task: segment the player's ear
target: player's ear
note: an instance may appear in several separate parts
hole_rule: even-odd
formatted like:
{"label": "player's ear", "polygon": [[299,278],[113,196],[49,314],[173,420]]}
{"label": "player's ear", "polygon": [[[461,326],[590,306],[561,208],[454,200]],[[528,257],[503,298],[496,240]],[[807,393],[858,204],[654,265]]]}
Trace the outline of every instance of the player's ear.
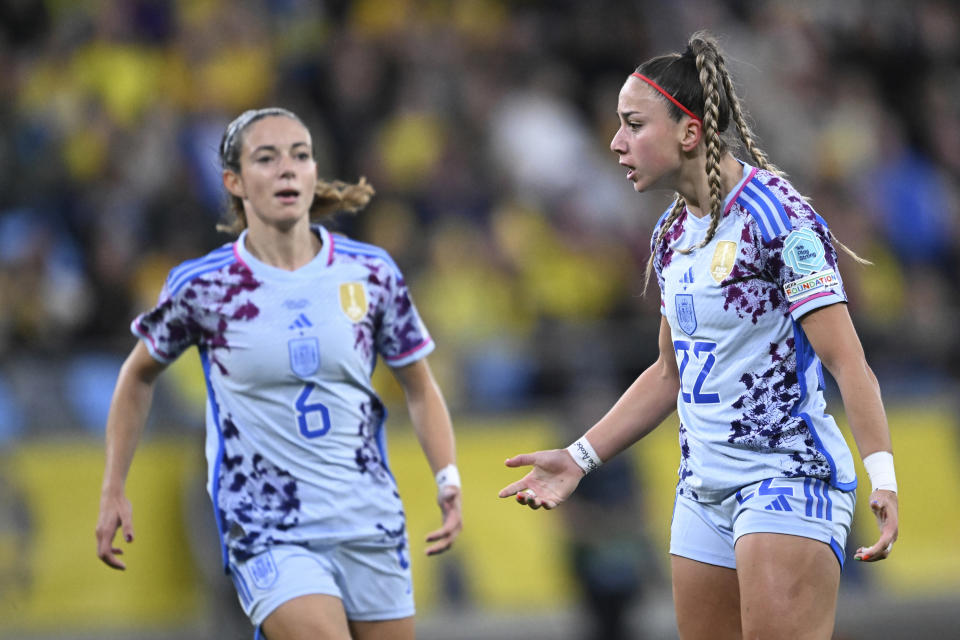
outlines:
{"label": "player's ear", "polygon": [[691,152],[699,144],[703,137],[703,130],[702,123],[695,119],[685,115],[685,120],[681,130],[681,146],[684,152]]}
{"label": "player's ear", "polygon": [[231,195],[241,198],[241,199],[245,197],[245,192],[241,177],[235,172],[229,169],[224,169],[222,176],[224,186]]}

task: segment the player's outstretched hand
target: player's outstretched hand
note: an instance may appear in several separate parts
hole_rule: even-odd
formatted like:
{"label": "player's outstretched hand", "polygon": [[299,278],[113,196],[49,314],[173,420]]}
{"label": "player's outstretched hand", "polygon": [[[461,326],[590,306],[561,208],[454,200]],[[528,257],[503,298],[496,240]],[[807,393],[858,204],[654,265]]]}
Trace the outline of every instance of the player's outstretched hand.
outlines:
{"label": "player's outstretched hand", "polygon": [[462,529],[461,491],[459,487],[448,485],[442,488],[438,496],[438,502],[443,515],[443,523],[441,528],[428,534],[426,542],[437,542],[426,549],[426,555],[434,555],[442,553],[450,548]]}
{"label": "player's outstretched hand", "polygon": [[878,489],[871,494],[870,505],[880,529],[880,535],[879,540],[869,548],[860,547],[854,556],[856,560],[871,562],[882,560],[888,557],[892,551],[893,545],[898,537],[898,500],[896,492]]}
{"label": "player's outstretched hand", "polygon": [[101,497],[99,516],[96,529],[97,549],[97,555],[104,563],[113,568],[125,571],[126,565],[117,556],[122,555],[122,549],[114,546],[113,540],[118,529],[122,530],[124,539],[128,544],[134,541],[131,504],[123,494],[104,493]]}
{"label": "player's outstretched hand", "polygon": [[584,474],[566,449],[555,449],[527,454],[523,454],[507,459],[504,465],[511,467],[533,466],[532,470],[520,480],[509,485],[499,492],[499,497],[504,498],[515,495],[518,502],[534,509],[540,508],[551,509],[555,508],[570,496],[576,488]]}

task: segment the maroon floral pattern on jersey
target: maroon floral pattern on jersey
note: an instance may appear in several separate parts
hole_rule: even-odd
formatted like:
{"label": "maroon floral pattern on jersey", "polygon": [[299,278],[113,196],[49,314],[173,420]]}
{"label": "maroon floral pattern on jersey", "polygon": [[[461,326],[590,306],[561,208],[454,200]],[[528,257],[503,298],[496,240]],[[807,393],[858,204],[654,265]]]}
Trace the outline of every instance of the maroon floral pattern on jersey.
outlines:
{"label": "maroon floral pattern on jersey", "polygon": [[732,310],[741,318],[749,318],[753,324],[757,323],[759,317],[765,313],[781,308],[785,300],[779,286],[763,273],[763,268],[765,251],[758,241],[760,237],[752,225],[743,226],[739,246],[739,257],[729,275],[723,280],[724,311]]}
{"label": "maroon floral pattern on jersey", "polygon": [[681,460],[678,472],[680,486],[678,491],[680,495],[688,495],[695,500],[699,499],[697,493],[688,487],[685,486],[684,481],[693,474],[689,467],[690,448],[687,437],[687,430],[682,421],[679,425],[679,440],[681,455]]}
{"label": "maroon floral pattern on jersey", "polygon": [[659,232],[659,226],[655,228],[651,243],[651,249],[654,256],[654,268],[661,291],[664,291],[664,285],[662,272],[672,261],[675,251],[674,243],[684,234],[684,222],[688,214],[686,208],[684,210],[665,233],[656,246],[653,245]]}
{"label": "maroon floral pattern on jersey", "polygon": [[388,359],[399,357],[413,351],[429,339],[420,321],[403,277],[388,263],[380,257],[345,252],[337,254],[340,260],[353,260],[367,268],[366,285],[369,307],[366,317],[360,322],[354,323],[354,347],[372,363],[375,358],[374,349]]}
{"label": "maroon floral pattern on jersey", "polygon": [[385,409],[382,404],[374,399],[361,405],[363,420],[358,426],[358,433],[361,438],[361,444],[355,451],[355,459],[357,466],[361,473],[369,474],[380,483],[390,483],[390,475],[377,439],[385,417]]}
{"label": "maroon floral pattern on jersey", "polygon": [[139,334],[148,338],[157,355],[167,361],[172,361],[190,346],[195,345],[207,351],[211,364],[216,365],[225,376],[230,374],[217,355],[218,350],[231,348],[225,336],[229,322],[248,321],[257,317],[261,311],[250,299],[250,295],[262,285],[247,267],[238,261],[225,266],[202,274],[186,282],[176,291],[171,291],[165,286],[157,306],[136,319],[133,324]]}
{"label": "maroon floral pattern on jersey", "polygon": [[785,477],[802,476],[829,477],[830,471],[826,458],[817,449],[814,437],[803,418],[792,414],[792,410],[800,400],[800,395],[794,339],[790,338],[782,345],[771,343],[769,348],[770,366],[760,374],[744,373],[740,380],[746,390],[731,406],[742,411],[742,416],[732,422],[728,442],[756,451],[792,451],[790,458],[794,464],[782,470]]}

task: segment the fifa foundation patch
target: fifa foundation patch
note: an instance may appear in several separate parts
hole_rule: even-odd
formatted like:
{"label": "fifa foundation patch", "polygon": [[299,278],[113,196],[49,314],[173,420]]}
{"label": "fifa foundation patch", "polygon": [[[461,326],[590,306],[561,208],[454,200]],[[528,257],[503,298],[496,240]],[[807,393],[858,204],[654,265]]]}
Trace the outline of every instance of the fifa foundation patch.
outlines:
{"label": "fifa foundation patch", "polygon": [[783,252],[784,262],[799,274],[812,274],[823,268],[826,263],[824,245],[816,233],[809,229],[803,228],[791,232],[784,242]]}
{"label": "fifa foundation patch", "polygon": [[832,290],[835,286],[839,285],[839,279],[832,268],[812,274],[804,278],[785,284],[784,287],[788,302],[794,302],[816,292],[821,291]]}

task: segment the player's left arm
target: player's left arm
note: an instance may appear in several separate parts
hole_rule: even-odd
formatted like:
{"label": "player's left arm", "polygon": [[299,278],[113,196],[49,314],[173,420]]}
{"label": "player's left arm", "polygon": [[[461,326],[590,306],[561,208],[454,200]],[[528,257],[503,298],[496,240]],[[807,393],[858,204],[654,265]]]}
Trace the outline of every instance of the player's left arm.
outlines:
{"label": "player's left arm", "polygon": [[454,435],[450,415],[439,387],[434,378],[425,357],[410,364],[391,369],[404,391],[410,417],[419,442],[438,484],[438,503],[443,514],[443,526],[429,534],[425,540],[434,544],[426,549],[427,555],[439,554],[450,548],[462,528],[461,493],[459,478],[455,466],[456,460]]}
{"label": "player's left arm", "polygon": [[[877,453],[884,457],[892,454],[891,438],[877,379],[867,363],[863,349],[845,304],[837,303],[817,309],[801,317],[800,323],[813,348],[838,385],[852,434],[862,459]],[[870,498],[870,505],[880,528],[880,538],[873,546],[858,549],[854,557],[859,560],[874,561],[886,558],[898,536],[898,501],[894,483],[893,490],[877,488],[878,478],[872,478],[874,485]],[[892,462],[889,462],[889,476],[893,475]],[[872,475],[881,475],[871,471]]]}

